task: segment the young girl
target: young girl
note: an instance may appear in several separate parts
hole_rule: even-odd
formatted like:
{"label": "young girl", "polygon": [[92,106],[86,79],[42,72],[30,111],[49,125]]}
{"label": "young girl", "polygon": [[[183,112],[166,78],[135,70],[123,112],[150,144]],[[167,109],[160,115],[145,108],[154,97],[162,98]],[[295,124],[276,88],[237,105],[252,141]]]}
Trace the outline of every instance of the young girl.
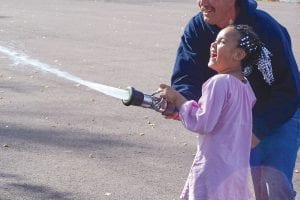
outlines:
{"label": "young girl", "polygon": [[208,66],[218,72],[218,74],[207,80],[202,87],[202,96],[198,102],[192,101],[188,101],[181,94],[165,84],[160,85],[161,90],[160,96],[176,106],[179,111],[180,118],[184,126],[188,129],[204,136],[198,140],[197,153],[193,163],[185,186],[181,196],[182,199],[197,200],[245,200],[250,198],[248,186],[248,176],[252,131],[252,108],[256,100],[255,96],[248,81],[244,75],[248,73],[256,67],[260,70],[265,80],[268,84],[272,84],[273,78],[272,70],[269,58],[270,53],[263,45],[249,26],[243,25],[230,25],[219,32],[215,42],[211,43],[210,54],[210,58]]}

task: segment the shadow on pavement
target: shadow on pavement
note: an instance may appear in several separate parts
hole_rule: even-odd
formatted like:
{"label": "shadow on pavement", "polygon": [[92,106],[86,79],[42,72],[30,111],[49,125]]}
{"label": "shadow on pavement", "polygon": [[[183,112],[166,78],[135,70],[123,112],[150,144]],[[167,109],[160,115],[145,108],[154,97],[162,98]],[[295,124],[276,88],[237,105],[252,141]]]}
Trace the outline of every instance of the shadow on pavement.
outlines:
{"label": "shadow on pavement", "polygon": [[[54,130],[43,130],[35,128],[34,129],[19,127],[14,124],[6,124],[4,125],[0,123],[0,140],[3,143],[10,143],[14,144],[14,149],[18,149],[22,151],[28,147],[30,152],[30,146],[39,146],[39,145],[51,147],[56,147],[64,149],[77,151],[99,149],[110,149],[113,151],[120,148],[134,148],[147,149],[151,147],[147,146],[144,144],[140,144],[134,143],[130,141],[126,141],[126,137],[122,137],[109,133],[105,134],[101,133],[92,133],[79,130],[70,129],[66,131]],[[17,144],[23,144],[21,146]]]}
{"label": "shadow on pavement", "polygon": [[33,199],[31,200],[37,199],[50,200],[48,199],[57,200],[71,200],[70,194],[56,191],[48,187],[44,186],[37,185],[25,183],[9,183],[1,186],[0,189],[3,187],[2,196],[1,194],[1,199],[6,198],[10,199],[9,198],[11,195],[10,190],[11,192],[12,190],[15,195],[17,193],[19,197],[22,197],[22,199]]}

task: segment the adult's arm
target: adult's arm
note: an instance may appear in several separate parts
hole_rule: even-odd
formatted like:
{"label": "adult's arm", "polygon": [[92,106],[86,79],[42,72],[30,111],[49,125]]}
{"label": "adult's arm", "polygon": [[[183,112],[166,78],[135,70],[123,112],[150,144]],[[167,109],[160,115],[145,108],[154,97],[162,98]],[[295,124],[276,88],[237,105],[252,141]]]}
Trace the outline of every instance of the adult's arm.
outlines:
{"label": "adult's arm", "polygon": [[202,85],[205,81],[215,73],[214,71],[208,68],[209,50],[210,45],[214,38],[215,37],[203,22],[201,17],[201,13],[192,18],[185,28],[184,32],[181,38],[180,44],[177,53],[177,55],[171,79],[171,83],[172,87],[178,91],[189,100],[197,100],[200,98]]}
{"label": "adult's arm", "polygon": [[257,98],[257,102],[254,107],[253,112],[253,132],[261,139],[271,134],[273,130],[277,128],[290,119],[298,107],[299,93],[299,74],[298,69],[292,50],[290,37],[286,29],[277,22],[265,12],[259,12],[257,20],[259,24],[256,31],[273,55],[272,58],[272,66],[275,80],[271,86],[268,86],[263,80],[259,72],[253,73],[249,78]]}

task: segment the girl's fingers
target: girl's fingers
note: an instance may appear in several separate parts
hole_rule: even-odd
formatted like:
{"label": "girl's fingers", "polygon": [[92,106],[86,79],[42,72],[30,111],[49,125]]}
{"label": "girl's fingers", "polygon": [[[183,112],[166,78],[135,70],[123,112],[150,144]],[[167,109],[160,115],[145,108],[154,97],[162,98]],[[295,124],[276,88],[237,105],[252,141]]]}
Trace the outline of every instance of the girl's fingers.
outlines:
{"label": "girl's fingers", "polygon": [[164,89],[171,87],[165,84],[160,84],[160,88],[163,89]]}

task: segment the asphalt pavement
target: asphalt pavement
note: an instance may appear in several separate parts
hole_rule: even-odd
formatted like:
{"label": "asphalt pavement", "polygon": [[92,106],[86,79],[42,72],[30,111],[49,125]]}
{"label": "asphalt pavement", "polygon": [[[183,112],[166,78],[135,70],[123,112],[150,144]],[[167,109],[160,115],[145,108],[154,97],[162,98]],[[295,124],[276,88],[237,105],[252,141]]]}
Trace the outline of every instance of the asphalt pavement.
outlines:
{"label": "asphalt pavement", "polygon": [[[170,0],[166,1],[138,0],[1,0],[0,13],[0,145],[0,200],[145,200],[149,199],[166,200],[178,199],[193,159],[196,148],[195,135],[184,129],[179,121],[166,120],[156,111],[133,106],[125,107],[120,100],[102,94],[65,77],[69,75],[85,80],[120,88],[131,86],[148,94],[155,91],[161,83],[169,83],[177,48],[184,26],[198,10],[195,0]],[[300,4],[291,3],[259,2],[259,7],[266,10],[287,27],[290,33],[297,62],[300,63]],[[294,179],[296,189],[300,192],[300,164],[297,163]],[[46,72],[49,67],[57,73]],[[60,71],[69,73],[59,76]]]}

